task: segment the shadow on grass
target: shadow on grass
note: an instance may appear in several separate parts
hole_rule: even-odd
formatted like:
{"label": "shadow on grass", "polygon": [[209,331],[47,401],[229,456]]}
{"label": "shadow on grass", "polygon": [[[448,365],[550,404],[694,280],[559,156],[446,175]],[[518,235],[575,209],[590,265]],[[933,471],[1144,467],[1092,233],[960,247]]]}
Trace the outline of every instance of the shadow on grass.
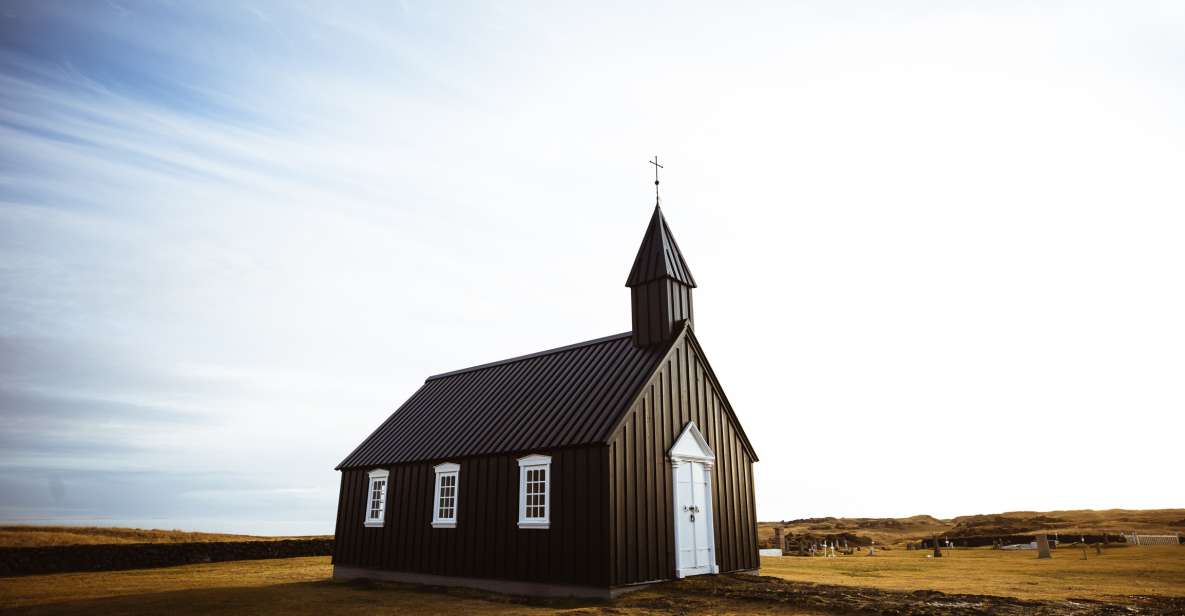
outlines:
{"label": "shadow on grass", "polygon": [[397,614],[411,616],[443,614],[462,614],[466,616],[496,616],[518,614],[562,614],[569,616],[676,614],[720,613],[793,616],[834,614],[817,610],[794,609],[784,603],[713,596],[712,592],[697,592],[680,582],[666,583],[632,593],[611,602],[585,599],[546,599],[494,594],[474,590],[358,580],[344,583],[325,580],[285,583],[265,586],[209,588],[144,593],[105,598],[70,600],[64,597],[51,603],[3,610],[5,614],[50,615],[112,614],[129,616],[165,614],[180,616],[203,614],[283,614],[287,615],[360,614]]}
{"label": "shadow on grass", "polygon": [[50,615],[97,614],[145,615],[167,614],[183,616],[201,614],[287,614],[294,615],[399,613],[409,615],[462,613],[473,615],[551,613],[585,608],[591,613],[600,613],[605,604],[587,600],[565,599],[537,599],[484,593],[460,589],[409,585],[362,580],[346,583],[325,580],[260,586],[177,590],[75,600],[65,596],[55,602],[4,609],[4,614],[46,614]]}

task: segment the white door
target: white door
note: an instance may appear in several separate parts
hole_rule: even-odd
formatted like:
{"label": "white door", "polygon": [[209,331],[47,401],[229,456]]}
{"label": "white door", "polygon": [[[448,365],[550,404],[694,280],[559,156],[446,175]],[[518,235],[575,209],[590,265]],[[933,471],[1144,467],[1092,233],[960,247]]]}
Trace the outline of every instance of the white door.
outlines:
{"label": "white door", "polygon": [[677,567],[681,576],[696,575],[712,572],[712,535],[709,494],[707,486],[707,469],[703,463],[687,461],[679,463],[676,467],[677,486],[676,493],[675,511],[677,522],[676,536],[677,540]]}

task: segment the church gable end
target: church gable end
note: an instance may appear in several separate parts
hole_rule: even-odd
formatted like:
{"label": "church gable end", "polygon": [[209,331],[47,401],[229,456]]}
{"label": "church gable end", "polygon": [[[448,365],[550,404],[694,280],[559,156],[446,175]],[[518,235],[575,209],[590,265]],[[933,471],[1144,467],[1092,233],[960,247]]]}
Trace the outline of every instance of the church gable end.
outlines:
{"label": "church gable end", "polygon": [[752,484],[752,463],[758,460],[689,326],[685,327],[609,438],[609,485],[611,577],[615,585],[671,578],[675,569],[675,539],[672,479],[668,453],[689,424],[694,424],[715,456],[712,489],[716,557],[721,571],[757,569],[757,531]]}

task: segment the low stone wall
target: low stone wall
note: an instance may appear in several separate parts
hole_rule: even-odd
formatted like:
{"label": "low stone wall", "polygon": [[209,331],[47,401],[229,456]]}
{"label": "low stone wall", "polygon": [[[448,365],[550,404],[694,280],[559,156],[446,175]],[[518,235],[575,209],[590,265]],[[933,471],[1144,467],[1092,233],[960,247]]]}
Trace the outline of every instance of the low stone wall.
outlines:
{"label": "low stone wall", "polygon": [[[976,547],[991,546],[998,541],[1005,545],[1014,544],[1025,544],[1036,541],[1036,534],[1019,534],[1015,535],[969,536],[962,537],[958,536],[950,537],[939,534],[939,539],[945,549],[945,541],[949,539],[954,542],[957,547]],[[1105,535],[1096,534],[1061,533],[1057,537],[1061,543],[1074,543],[1084,539],[1088,544],[1101,543],[1125,543],[1125,537],[1119,533],[1113,533]],[[924,549],[930,549],[934,546],[931,538],[921,539],[920,546]],[[1055,534],[1051,532],[1046,534],[1051,543],[1055,538]]]}
{"label": "low stone wall", "polygon": [[[873,544],[871,538],[848,532],[831,532],[829,533],[809,533],[799,534],[787,533],[783,540],[785,550],[796,552],[801,541],[808,545],[816,543],[846,544],[851,547],[866,547]],[[759,547],[779,547],[775,538],[764,541]]]}
{"label": "low stone wall", "polygon": [[333,539],[292,539],[290,540],[222,542],[82,545],[21,548],[0,548],[0,576],[6,576],[85,571],[100,571],[162,567],[211,562],[332,555]]}

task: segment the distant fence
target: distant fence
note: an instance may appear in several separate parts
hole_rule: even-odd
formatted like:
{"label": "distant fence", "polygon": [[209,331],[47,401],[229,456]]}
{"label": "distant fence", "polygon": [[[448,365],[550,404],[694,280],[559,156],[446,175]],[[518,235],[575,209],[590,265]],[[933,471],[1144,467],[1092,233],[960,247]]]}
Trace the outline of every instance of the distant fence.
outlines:
{"label": "distant fence", "polygon": [[1176,535],[1151,535],[1132,534],[1128,535],[1124,535],[1125,541],[1130,544],[1139,545],[1177,545],[1181,543],[1180,538]]}
{"label": "distant fence", "polygon": [[287,540],[137,544],[78,545],[16,548],[0,548],[0,576],[150,568],[212,562],[332,555],[333,539],[286,539]]}

